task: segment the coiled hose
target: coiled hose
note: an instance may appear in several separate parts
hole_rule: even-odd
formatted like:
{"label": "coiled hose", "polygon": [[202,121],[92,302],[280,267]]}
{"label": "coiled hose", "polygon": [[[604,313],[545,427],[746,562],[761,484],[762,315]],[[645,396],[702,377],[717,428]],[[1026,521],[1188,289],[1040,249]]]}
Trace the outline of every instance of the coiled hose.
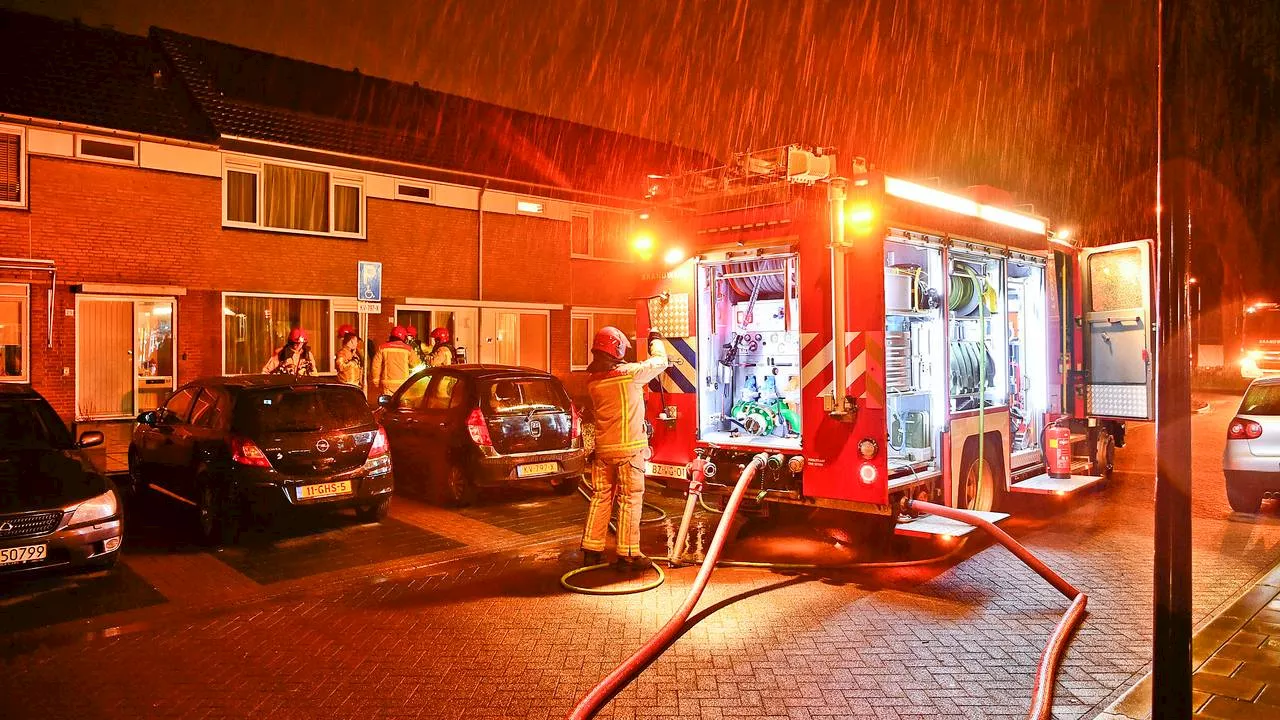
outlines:
{"label": "coiled hose", "polygon": [[[623,688],[677,639],[702,594],[717,563],[731,524],[747,487],[761,467],[767,462],[767,454],[762,453],[755,456],[744,469],[732,491],[701,567],[687,597],[678,610],[656,634],[587,693],[567,716],[571,720],[583,720],[594,717],[608,700]],[[1088,598],[1028,551],[1009,535],[975,513],[915,500],[911,505],[916,509],[980,527],[1073,602],[1046,644],[1037,672],[1032,702],[1028,715],[1029,720],[1047,720],[1052,710],[1052,693],[1057,671],[1068,644],[1069,637],[1082,621]],[[867,568],[908,565],[935,562],[941,558],[901,563],[852,563],[843,567],[860,567]],[[783,568],[787,564],[734,562],[737,566]],[[816,566],[796,564],[795,569],[812,569]]]}
{"label": "coiled hose", "polygon": [[[609,567],[609,563],[600,563],[571,570],[560,577],[560,583],[563,588],[572,592],[589,595],[606,596],[614,596],[640,593],[655,589],[665,582],[665,572],[658,564],[650,565],[656,574],[656,578],[640,585],[635,585],[618,588],[610,588],[606,587],[596,588],[573,584],[570,580],[580,575]],[[643,503],[642,508],[656,510],[659,515],[640,519],[641,526],[662,522],[667,519],[667,514],[661,507],[648,503]],[[577,492],[590,502],[592,496],[579,483]],[[609,524],[610,529],[616,534],[616,524],[611,520]]]}

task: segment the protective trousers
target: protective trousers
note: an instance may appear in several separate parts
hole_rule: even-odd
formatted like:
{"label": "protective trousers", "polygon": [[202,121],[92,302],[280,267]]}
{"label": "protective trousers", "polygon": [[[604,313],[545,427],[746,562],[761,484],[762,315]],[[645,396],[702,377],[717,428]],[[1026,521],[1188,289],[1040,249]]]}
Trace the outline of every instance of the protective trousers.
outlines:
{"label": "protective trousers", "polygon": [[642,555],[640,548],[640,526],[644,490],[643,451],[627,456],[603,459],[598,457],[593,461],[591,477],[592,494],[581,547],[586,550],[601,551],[605,549],[609,522],[615,498],[619,505],[617,528],[617,554],[621,557],[634,557]]}

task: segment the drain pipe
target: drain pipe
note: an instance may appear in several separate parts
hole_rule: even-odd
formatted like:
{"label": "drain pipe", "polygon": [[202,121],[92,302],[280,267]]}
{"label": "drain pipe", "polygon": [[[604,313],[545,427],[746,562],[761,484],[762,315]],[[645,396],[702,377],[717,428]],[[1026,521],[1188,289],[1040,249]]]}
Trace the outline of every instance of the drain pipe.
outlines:
{"label": "drain pipe", "polygon": [[766,452],[755,455],[743,470],[731,494],[707,552],[706,557],[687,597],[679,609],[657,633],[629,658],[616,668],[589,692],[568,715],[569,720],[584,720],[592,717],[619,691],[646,666],[659,656],[678,637],[707,584],[728,536],[728,531],[745,491],[768,458]]}

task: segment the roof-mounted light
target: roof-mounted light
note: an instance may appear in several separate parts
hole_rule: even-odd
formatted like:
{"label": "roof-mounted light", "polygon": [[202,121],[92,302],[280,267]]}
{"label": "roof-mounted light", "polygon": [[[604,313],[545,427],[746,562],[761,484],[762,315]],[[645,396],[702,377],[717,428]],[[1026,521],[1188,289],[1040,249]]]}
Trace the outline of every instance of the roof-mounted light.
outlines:
{"label": "roof-mounted light", "polygon": [[885,193],[891,196],[955,213],[977,218],[1025,231],[1043,235],[1046,231],[1045,223],[1037,218],[990,205],[985,205],[964,197],[955,195],[897,178],[886,176],[884,180]]}

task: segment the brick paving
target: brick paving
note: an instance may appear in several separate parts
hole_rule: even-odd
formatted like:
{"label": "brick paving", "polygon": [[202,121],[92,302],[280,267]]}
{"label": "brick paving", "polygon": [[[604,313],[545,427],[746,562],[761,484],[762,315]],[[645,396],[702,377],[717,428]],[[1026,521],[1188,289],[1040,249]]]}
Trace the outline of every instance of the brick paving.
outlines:
{"label": "brick paving", "polygon": [[[576,529],[552,519],[544,530],[529,535],[508,528],[494,533],[494,542],[370,564],[236,591],[211,604],[185,598],[0,639],[0,703],[7,718],[166,718],[562,717],[580,695],[666,621],[689,587],[695,569],[678,570],[655,592],[618,598],[568,595],[558,587],[558,576],[576,562]],[[607,706],[601,717],[952,718],[1024,716],[1041,646],[1066,606],[1066,600],[999,547],[972,546],[940,566],[855,573],[800,574],[738,569],[718,570],[692,625],[677,644]],[[1055,509],[1021,510],[1005,527],[1091,597],[1088,616],[1066,659],[1054,702],[1056,718],[1094,717],[1145,674],[1149,652],[1152,542],[1150,429],[1135,428],[1112,487]],[[1280,559],[1280,518],[1235,516],[1225,506],[1218,460],[1229,407],[1195,417],[1195,620],[1205,623]],[[464,544],[476,540],[485,517],[467,513],[453,529],[443,511],[407,503],[393,507],[393,516]],[[1270,650],[1266,618],[1238,639],[1259,641],[1230,676],[1220,662],[1202,669],[1231,681]],[[661,554],[662,529],[646,529],[646,551]],[[193,553],[185,563],[228,568],[206,553]],[[148,580],[159,564],[129,564]],[[819,542],[784,544],[801,555]]]}

